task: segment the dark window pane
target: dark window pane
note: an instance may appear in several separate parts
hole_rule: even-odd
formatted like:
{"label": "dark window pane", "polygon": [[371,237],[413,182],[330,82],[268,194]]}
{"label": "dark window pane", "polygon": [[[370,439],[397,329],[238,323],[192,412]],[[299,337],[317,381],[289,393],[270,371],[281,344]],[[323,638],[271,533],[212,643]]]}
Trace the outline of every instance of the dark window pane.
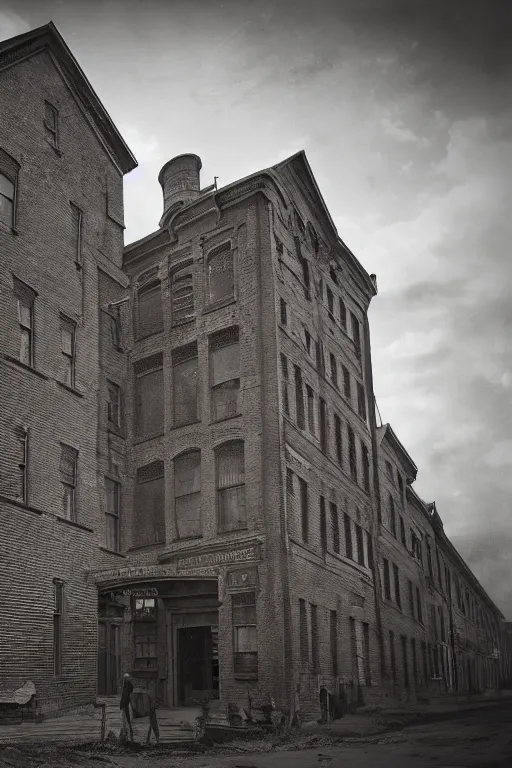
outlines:
{"label": "dark window pane", "polygon": [[201,456],[200,451],[194,451],[174,459],[175,510],[179,538],[183,538],[201,535]]}
{"label": "dark window pane", "polygon": [[197,367],[198,362],[197,357],[193,357],[179,362],[175,362],[173,366],[174,390],[174,421],[175,425],[181,425],[193,422],[198,419]]}
{"label": "dark window pane", "polygon": [[163,372],[161,368],[136,377],[135,396],[135,412],[136,420],[135,429],[137,438],[147,438],[164,432],[164,405]]}
{"label": "dark window pane", "polygon": [[231,248],[227,247],[211,255],[208,260],[208,275],[209,297],[210,304],[234,296],[234,272],[233,253]]}
{"label": "dark window pane", "polygon": [[140,288],[138,292],[138,336],[141,337],[154,334],[163,330],[162,298],[160,281],[146,285]]}

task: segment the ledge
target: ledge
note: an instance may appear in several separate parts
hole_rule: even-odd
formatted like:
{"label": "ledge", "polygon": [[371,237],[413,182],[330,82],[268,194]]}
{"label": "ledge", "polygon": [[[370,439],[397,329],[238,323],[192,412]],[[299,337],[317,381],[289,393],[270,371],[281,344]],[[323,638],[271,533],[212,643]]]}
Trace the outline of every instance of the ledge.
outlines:
{"label": "ledge", "polygon": [[156,433],[156,434],[141,438],[137,438],[132,441],[132,445],[139,445],[150,441],[153,440],[164,437],[164,432],[160,432],[162,433]]}
{"label": "ledge", "polygon": [[24,363],[16,358],[4,353],[2,357],[7,361],[26,371],[30,372],[43,379],[43,380],[47,380],[50,378],[40,371],[35,368]]}
{"label": "ledge", "polygon": [[201,315],[205,315],[228,306],[232,305],[237,304],[237,300],[235,297],[231,297],[228,299],[223,300],[207,305],[203,310]]}
{"label": "ledge", "polygon": [[58,385],[62,388],[78,397],[83,398],[84,394],[78,390],[70,386],[59,380],[56,380]]}
{"label": "ledge", "polygon": [[75,521],[69,520],[58,515],[52,515],[58,522],[69,525],[71,526],[87,532],[94,533],[94,530],[82,524]]}
{"label": "ledge", "polygon": [[100,546],[99,548],[101,551],[106,553],[112,555],[125,559],[126,559],[126,555],[109,549],[105,547]]}
{"label": "ledge", "polygon": [[44,511],[19,501],[13,499],[8,496],[0,495],[0,502],[4,503],[9,504],[16,507],[39,515],[43,515]]}

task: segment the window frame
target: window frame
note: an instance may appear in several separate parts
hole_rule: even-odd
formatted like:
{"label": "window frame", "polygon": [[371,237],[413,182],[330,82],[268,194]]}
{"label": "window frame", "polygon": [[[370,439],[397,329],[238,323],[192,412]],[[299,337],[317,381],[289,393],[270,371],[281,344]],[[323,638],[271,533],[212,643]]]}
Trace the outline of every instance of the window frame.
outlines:
{"label": "window frame", "polygon": [[[169,279],[171,306],[171,326],[176,327],[192,322],[196,317],[195,293],[194,288],[194,265],[192,260],[188,260],[175,265],[170,269]],[[176,289],[176,284],[179,282],[181,273],[183,273],[187,270],[190,270],[191,294],[191,313],[179,318],[175,318],[175,302],[176,298],[174,294]]]}
{"label": "window frame", "polygon": [[[61,313],[60,316],[61,353],[66,363],[65,371],[69,373],[69,381],[62,381],[60,382],[75,390],[76,378],[76,343],[77,323],[71,318]],[[66,352],[64,347],[63,334],[66,330],[70,333],[71,345],[71,352]]]}
{"label": "window frame", "polygon": [[29,501],[29,429],[22,427],[18,427],[16,430],[16,434],[21,450],[21,454],[20,461],[18,465],[20,471],[21,493],[20,498],[23,505],[28,505]]}
{"label": "window frame", "polygon": [[[46,131],[47,132],[46,139],[50,146],[55,150],[60,153],[59,111],[56,107],[46,100],[44,102],[44,113],[43,124]],[[54,125],[49,124],[48,119],[50,113],[54,119]]]}
{"label": "window frame", "polygon": [[[202,479],[201,475],[202,465],[202,459],[201,450],[196,448],[191,448],[183,452],[173,458],[173,488],[174,512],[177,540],[181,541],[191,539],[202,538]],[[198,531],[187,535],[180,535],[179,527],[178,508],[177,499],[186,498],[193,496],[198,498],[198,513],[199,511],[198,523],[199,527]],[[199,490],[186,493],[177,494],[176,482],[177,476],[177,464],[179,468],[179,463],[191,458],[193,456],[198,458],[199,472]]]}
{"label": "window frame", "polygon": [[[122,390],[120,386],[111,380],[107,380],[106,384],[107,386],[107,422],[118,430],[122,430],[123,423],[122,414]],[[115,390],[115,402],[112,401],[111,395]],[[117,418],[113,418],[112,415],[117,409]]]}
{"label": "window frame", "polygon": [[[62,498],[62,502],[68,498],[71,500],[71,507],[69,515],[60,514],[61,517],[72,522],[77,522],[77,497],[78,475],[78,467],[79,451],[69,444],[60,443],[61,449],[61,456],[60,483],[64,490]],[[62,464],[71,459],[73,463],[73,480],[63,479],[64,475],[62,468]]]}
{"label": "window frame", "polygon": [[[105,515],[106,519],[106,534],[105,538],[106,548],[110,551],[120,553],[121,549],[120,532],[121,491],[121,483],[116,478],[116,480],[106,475],[104,479],[105,485],[106,499],[107,499]],[[113,521],[114,529],[114,546],[110,546],[111,542],[109,534],[109,526],[111,521]],[[109,502],[111,496],[109,493],[109,484],[113,489],[114,507],[110,509]]]}
{"label": "window frame", "polygon": [[141,442],[152,439],[164,433],[164,426],[162,418],[162,428],[154,432],[146,431],[144,427],[143,412],[141,405],[143,401],[142,394],[142,384],[138,383],[147,376],[157,373],[161,374],[162,404],[162,414],[165,414],[165,390],[163,360],[163,353],[156,353],[144,357],[138,360],[133,362],[134,390],[133,388],[134,404],[132,417],[133,419],[133,429],[135,442]]}
{"label": "window frame", "polygon": [[[242,414],[241,401],[241,379],[240,338],[240,331],[238,325],[223,329],[211,335],[208,340],[210,405],[211,419],[212,423],[218,423],[231,418],[235,418]],[[228,347],[236,347],[237,353],[237,358],[238,376],[231,379],[227,379],[215,384],[213,380],[213,374],[214,368],[213,361],[213,357],[216,351]],[[233,389],[237,390],[237,403],[235,412],[227,415],[217,415],[216,409],[217,409],[215,393],[227,388],[227,385],[233,385]]]}
{"label": "window frame", "polygon": [[[211,248],[208,252],[205,257],[205,309],[210,310],[221,307],[236,301],[237,297],[237,279],[236,248],[230,239]],[[224,252],[229,252],[231,261],[232,283],[232,290],[230,294],[214,299],[211,298],[211,287],[210,264],[215,258],[221,256]]]}
{"label": "window frame", "polygon": [[[171,357],[172,379],[172,419],[173,427],[177,428],[198,422],[201,418],[200,403],[199,372],[199,352],[197,342],[194,342],[172,350]],[[177,367],[181,366],[194,360],[196,365],[195,374],[196,379],[195,398],[195,414],[188,419],[180,418],[176,404],[176,380],[177,382],[176,371]]]}
{"label": "window frame", "polygon": [[301,533],[302,541],[307,544],[309,540],[309,487],[307,482],[301,477],[297,475],[299,482],[299,488]]}
{"label": "window frame", "polygon": [[[226,441],[216,446],[214,450],[215,458],[215,483],[216,499],[217,521],[217,529],[219,533],[228,533],[247,529],[248,521],[247,517],[246,470],[245,443],[243,439],[236,439]],[[236,525],[227,525],[221,520],[222,514],[222,508],[221,495],[222,491],[236,489],[243,488],[243,519]],[[236,453],[237,448],[241,453],[241,466],[243,469],[243,481],[230,485],[219,486],[219,458],[224,450],[228,456],[231,453]]]}
{"label": "window frame", "polygon": [[70,206],[72,214],[72,222],[76,216],[77,227],[76,232],[76,238],[74,260],[77,265],[81,265],[83,260],[82,256],[83,234],[83,219],[84,215],[82,210],[74,203],[70,200]]}
{"label": "window frame", "polygon": [[53,609],[53,673],[54,677],[58,677],[62,676],[63,648],[64,598],[64,582],[60,579],[53,579],[53,600],[54,604]]}
{"label": "window frame", "polygon": [[[158,274],[158,268],[147,275],[145,280],[143,275],[136,285],[136,319],[135,328],[136,332],[135,336],[137,341],[156,335],[164,331],[164,311],[162,289],[162,281]],[[140,330],[145,326],[141,321],[140,312],[141,304],[140,295],[149,294],[153,291],[160,294],[159,324],[156,329],[151,329]]]}
{"label": "window frame", "polygon": [[[252,680],[258,680],[258,636],[257,595],[255,590],[246,590],[248,591],[238,592],[231,595],[231,613],[233,636],[233,673],[235,679]],[[250,628],[254,628],[255,646],[256,650],[252,651],[238,651],[238,637],[237,630],[243,628]],[[237,668],[237,661],[242,655],[246,656],[250,655],[253,659],[254,669],[248,672],[244,672]],[[253,609],[253,623],[248,623],[247,620],[240,622],[236,619],[236,611],[238,610],[245,613],[248,608]],[[247,602],[249,597],[252,597],[253,602]]]}

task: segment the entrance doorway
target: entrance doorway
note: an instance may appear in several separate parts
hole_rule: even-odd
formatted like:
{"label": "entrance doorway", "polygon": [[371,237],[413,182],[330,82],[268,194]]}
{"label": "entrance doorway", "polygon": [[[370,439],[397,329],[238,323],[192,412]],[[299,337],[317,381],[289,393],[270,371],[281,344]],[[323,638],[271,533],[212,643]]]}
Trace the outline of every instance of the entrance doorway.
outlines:
{"label": "entrance doorway", "polygon": [[119,691],[121,672],[120,637],[120,625],[105,621],[100,621],[98,624],[98,693],[101,695],[116,695]]}
{"label": "entrance doorway", "polygon": [[218,642],[218,626],[209,626],[180,627],[177,632],[178,648],[178,703],[182,706],[189,706],[199,701],[218,697],[219,687]]}

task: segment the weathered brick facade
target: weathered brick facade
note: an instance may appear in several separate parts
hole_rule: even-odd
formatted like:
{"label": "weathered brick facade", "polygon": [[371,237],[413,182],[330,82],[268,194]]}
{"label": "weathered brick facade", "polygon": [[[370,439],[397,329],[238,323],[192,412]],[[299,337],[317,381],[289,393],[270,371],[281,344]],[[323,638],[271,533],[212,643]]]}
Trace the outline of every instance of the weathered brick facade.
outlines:
{"label": "weathered brick facade", "polygon": [[[389,427],[376,427],[367,310],[377,286],[338,237],[303,153],[223,189],[199,189],[200,159],[191,154],[176,158],[161,169],[165,208],[158,230],[123,250],[122,175],[136,164],[55,29],[50,26],[0,46],[0,174],[16,180],[16,220],[9,223],[9,199],[1,210],[1,384],[0,511],[6,551],[0,567],[4,616],[11,624],[0,636],[0,688],[13,688],[32,678],[41,710],[48,712],[92,702],[97,694],[116,694],[122,673],[128,669],[166,705],[188,704],[199,698],[219,698],[222,706],[274,703],[310,719],[384,697],[413,697],[497,687],[500,615],[447,540],[435,508],[424,504],[411,488],[417,469]],[[20,363],[20,346],[29,321],[34,359]],[[437,557],[452,573],[452,595],[436,574]],[[468,589],[481,610],[457,600],[456,583]],[[76,506],[72,508],[69,462],[76,456]],[[72,342],[65,341],[70,319],[77,325]],[[64,607],[53,601],[62,583]],[[411,555],[413,530],[419,543]]]}

